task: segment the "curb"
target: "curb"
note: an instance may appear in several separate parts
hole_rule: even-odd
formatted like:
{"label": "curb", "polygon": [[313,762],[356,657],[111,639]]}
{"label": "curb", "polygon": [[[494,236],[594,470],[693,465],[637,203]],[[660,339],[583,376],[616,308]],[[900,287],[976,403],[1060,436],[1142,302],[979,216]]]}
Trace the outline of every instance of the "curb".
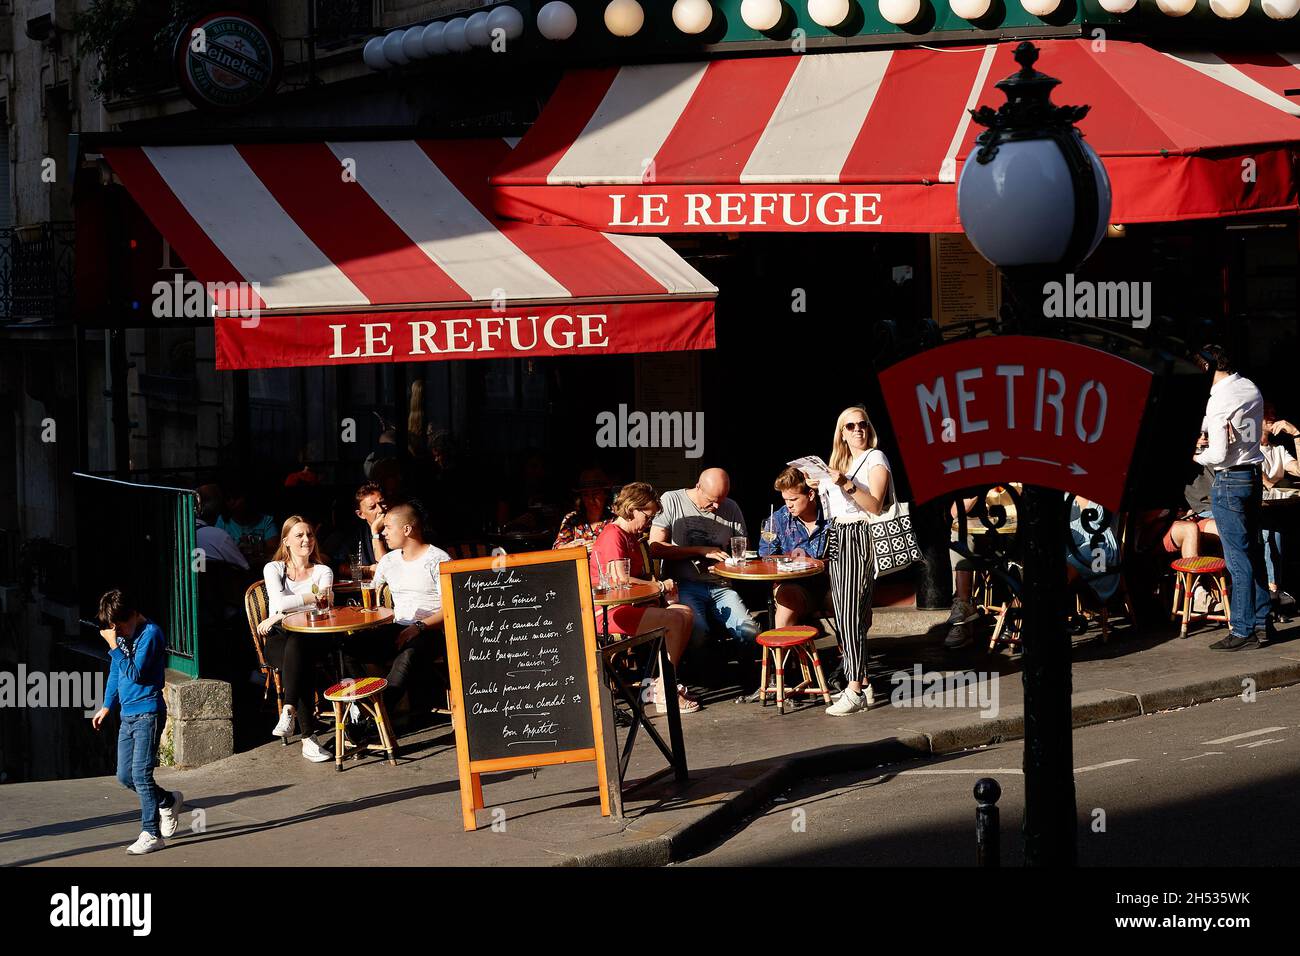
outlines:
{"label": "curb", "polygon": [[[663,866],[686,859],[717,840],[776,795],[806,777],[852,771],[890,763],[946,754],[1023,737],[1023,709],[1017,706],[998,719],[960,723],[926,733],[914,732],[881,740],[828,747],[769,760],[760,771],[743,778],[728,775],[725,769],[689,787],[674,803],[686,805],[699,800],[703,809],[693,820],[656,827],[653,817],[628,824],[627,833],[646,835],[634,843],[565,858],[558,866],[629,867]],[[1109,689],[1079,692],[1072,696],[1072,728],[1076,728],[1171,710],[1243,694],[1246,680],[1254,680],[1257,691],[1300,684],[1300,659],[1283,658],[1281,663],[1263,669],[1138,693]]]}

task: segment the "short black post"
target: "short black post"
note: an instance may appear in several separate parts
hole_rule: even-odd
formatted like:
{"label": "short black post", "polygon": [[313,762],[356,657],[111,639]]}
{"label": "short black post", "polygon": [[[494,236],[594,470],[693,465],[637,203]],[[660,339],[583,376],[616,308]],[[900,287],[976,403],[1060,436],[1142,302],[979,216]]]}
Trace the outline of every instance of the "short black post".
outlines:
{"label": "short black post", "polygon": [[974,795],[977,801],[976,820],[977,854],[977,867],[1000,867],[1000,813],[996,804],[1001,794],[1000,787],[996,780],[989,778],[980,778],[974,788]]}

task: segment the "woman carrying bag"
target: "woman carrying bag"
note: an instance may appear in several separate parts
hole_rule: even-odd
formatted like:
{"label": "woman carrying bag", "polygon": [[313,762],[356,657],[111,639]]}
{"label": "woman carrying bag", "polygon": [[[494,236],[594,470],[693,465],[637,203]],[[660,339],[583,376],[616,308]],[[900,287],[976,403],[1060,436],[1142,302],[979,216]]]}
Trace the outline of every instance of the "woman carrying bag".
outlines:
{"label": "woman carrying bag", "polygon": [[[831,487],[821,489],[828,515],[833,519],[827,550],[829,578],[834,608],[841,635],[841,649],[846,690],[825,712],[838,717],[867,710],[874,700],[867,676],[866,640],[872,617],[871,604],[874,580],[871,531],[868,517],[882,513],[892,477],[887,457],[877,447],[877,437],[864,406],[852,406],[839,413],[828,464]],[[817,488],[817,482],[810,480],[809,485]]]}

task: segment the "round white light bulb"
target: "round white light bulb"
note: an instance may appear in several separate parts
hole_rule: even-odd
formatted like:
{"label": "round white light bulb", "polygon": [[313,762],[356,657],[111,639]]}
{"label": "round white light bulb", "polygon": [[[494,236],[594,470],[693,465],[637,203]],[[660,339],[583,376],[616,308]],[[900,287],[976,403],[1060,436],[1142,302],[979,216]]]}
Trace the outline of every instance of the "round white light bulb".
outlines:
{"label": "round white light bulb", "polygon": [[742,20],[750,29],[761,32],[774,29],[780,22],[784,14],[784,10],[781,0],[742,0],[740,12]]}
{"label": "round white light bulb", "polygon": [[387,61],[392,65],[403,65],[409,61],[402,49],[405,30],[395,30],[384,36],[382,47],[383,53]]}
{"label": "round white light bulb", "polygon": [[1112,14],[1124,14],[1133,10],[1137,4],[1137,0],[1100,0],[1100,4],[1105,11]]}
{"label": "round white light bulb", "polygon": [[488,12],[481,10],[472,14],[467,18],[465,32],[466,38],[472,47],[479,48],[484,48],[490,45],[491,41],[488,25]]}
{"label": "round white light bulb", "polygon": [[573,7],[563,0],[551,0],[538,11],[536,22],[540,34],[548,40],[560,41],[569,39],[577,29],[577,14]]}
{"label": "round white light bulb", "polygon": [[1300,0],[1262,0],[1262,8],[1265,14],[1272,19],[1279,20],[1287,20],[1293,18],[1300,10]]}
{"label": "round white light bulb", "polygon": [[383,52],[384,37],[372,37],[365,45],[363,49],[363,62],[373,70],[381,70],[389,68],[392,64],[389,63]]}
{"label": "round white light bulb", "polygon": [[847,20],[850,14],[850,5],[849,0],[808,0],[808,13],[811,19],[820,26],[831,28],[839,26]]}
{"label": "round white light bulb", "polygon": [[1041,18],[1051,15],[1059,8],[1060,0],[1021,0],[1022,6],[1025,11],[1030,14]]}
{"label": "round white light bulb", "polygon": [[604,10],[604,23],[611,34],[621,37],[629,37],[638,33],[644,24],[644,12],[637,0],[611,0]]}
{"label": "round white light bulb", "polygon": [[1211,10],[1219,17],[1225,19],[1237,19],[1246,13],[1250,5],[1250,0],[1210,0],[1209,5]]}
{"label": "round white light bulb", "polygon": [[507,41],[517,39],[524,33],[524,17],[515,7],[504,5],[490,11],[488,15],[488,29],[490,38],[498,30],[502,30]]}
{"label": "round white light bulb", "polygon": [[434,22],[424,28],[422,41],[427,56],[439,56],[448,52],[443,34],[446,26],[445,22]]}
{"label": "round white light bulb", "polygon": [[704,32],[711,25],[713,14],[711,3],[707,0],[676,0],[673,6],[671,15],[675,26],[683,33],[689,35],[695,35]]}
{"label": "round white light bulb", "polygon": [[919,17],[922,7],[921,0],[879,0],[878,6],[882,17],[892,24],[902,26],[913,22]]}
{"label": "round white light bulb", "polygon": [[1181,17],[1191,12],[1196,7],[1196,0],[1157,0],[1157,5],[1161,12],[1170,17]]}
{"label": "round white light bulb", "polygon": [[991,4],[991,0],[951,0],[950,7],[957,16],[968,21],[975,21],[985,16],[989,11]]}
{"label": "round white light bulb", "polygon": [[466,35],[466,18],[459,17],[448,21],[443,32],[443,39],[449,52],[458,53],[469,52],[471,46]]}
{"label": "round white light bulb", "polygon": [[402,44],[402,51],[409,61],[427,58],[423,43],[424,25],[407,29],[403,35]]}

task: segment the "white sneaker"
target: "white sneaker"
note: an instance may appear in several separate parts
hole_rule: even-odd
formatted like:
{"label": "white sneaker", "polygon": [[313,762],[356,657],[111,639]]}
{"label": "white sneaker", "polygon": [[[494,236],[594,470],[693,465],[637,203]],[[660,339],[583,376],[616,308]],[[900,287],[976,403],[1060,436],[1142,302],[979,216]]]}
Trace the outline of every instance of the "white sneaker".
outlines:
{"label": "white sneaker", "polygon": [[866,693],[856,694],[846,689],[835,703],[826,708],[825,712],[830,715],[839,716],[847,715],[867,710],[870,706],[870,699]]}
{"label": "white sneaker", "polygon": [[180,791],[171,791],[173,803],[170,808],[159,808],[160,822],[160,832],[162,837],[171,838],[178,830],[179,816],[184,807],[183,796]]}
{"label": "white sneaker", "polygon": [[278,722],[272,732],[273,736],[284,738],[291,735],[293,730],[294,720],[294,715],[292,705],[283,705]]}
{"label": "white sneaker", "polygon": [[332,761],[334,757],[322,748],[311,738],[307,737],[302,740],[302,754],[303,758],[312,762],[325,762]]}
{"label": "white sneaker", "polygon": [[143,855],[163,849],[165,846],[163,839],[154,836],[146,832],[142,832],[135,842],[127,848],[128,855]]}

